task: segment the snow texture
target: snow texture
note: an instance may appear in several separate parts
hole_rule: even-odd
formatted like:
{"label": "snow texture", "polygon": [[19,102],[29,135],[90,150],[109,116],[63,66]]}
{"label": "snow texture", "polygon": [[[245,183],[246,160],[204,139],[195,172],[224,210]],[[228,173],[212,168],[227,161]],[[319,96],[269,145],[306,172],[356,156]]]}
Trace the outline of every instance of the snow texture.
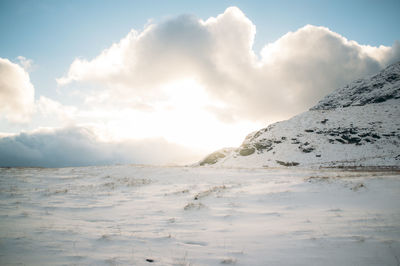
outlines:
{"label": "snow texture", "polygon": [[34,168],[0,168],[0,265],[246,265],[399,265],[400,255],[400,172],[370,172],[330,170],[255,169],[192,167],[108,166],[104,167],[62,168],[56,169]]}
{"label": "snow texture", "polygon": [[288,120],[276,123],[248,135],[240,147],[220,156],[213,162],[208,156],[198,164],[205,165],[245,167],[274,167],[278,166],[319,167],[400,167],[400,62],[388,67],[376,75],[366,79],[356,81],[349,85],[339,89],[327,96],[314,107],[307,111]]}

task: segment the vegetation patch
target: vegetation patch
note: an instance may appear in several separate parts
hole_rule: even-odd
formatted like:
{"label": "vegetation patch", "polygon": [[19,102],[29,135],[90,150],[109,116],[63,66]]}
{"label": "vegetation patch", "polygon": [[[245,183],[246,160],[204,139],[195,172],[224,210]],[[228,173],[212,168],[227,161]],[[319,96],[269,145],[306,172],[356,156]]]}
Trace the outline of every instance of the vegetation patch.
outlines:
{"label": "vegetation patch", "polygon": [[269,140],[268,142],[258,142],[254,144],[255,147],[257,151],[261,151],[265,150],[269,151],[273,149],[272,144]]}
{"label": "vegetation patch", "polygon": [[202,166],[206,164],[215,164],[220,158],[224,158],[226,155],[220,152],[214,152],[208,156],[203,160],[200,162],[200,166]]}
{"label": "vegetation patch", "polygon": [[245,146],[239,150],[239,154],[242,156],[247,156],[253,154],[255,152],[255,148],[253,147],[247,146],[247,145]]}

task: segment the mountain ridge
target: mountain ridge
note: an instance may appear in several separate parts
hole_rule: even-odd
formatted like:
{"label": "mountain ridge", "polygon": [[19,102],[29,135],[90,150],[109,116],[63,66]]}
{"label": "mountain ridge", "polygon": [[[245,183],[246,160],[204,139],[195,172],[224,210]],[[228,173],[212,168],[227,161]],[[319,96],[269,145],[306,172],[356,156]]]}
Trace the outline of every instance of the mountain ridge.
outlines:
{"label": "mountain ridge", "polygon": [[212,153],[199,162],[198,166],[209,165],[232,167],[275,167],[279,166],[316,167],[346,167],[359,166],[363,167],[378,166],[389,166],[400,167],[400,61],[387,67],[380,72],[367,78],[357,80],[343,87],[337,89],[320,100],[316,105],[305,112],[286,120],[275,123],[247,135],[241,146],[237,148],[225,148]]}

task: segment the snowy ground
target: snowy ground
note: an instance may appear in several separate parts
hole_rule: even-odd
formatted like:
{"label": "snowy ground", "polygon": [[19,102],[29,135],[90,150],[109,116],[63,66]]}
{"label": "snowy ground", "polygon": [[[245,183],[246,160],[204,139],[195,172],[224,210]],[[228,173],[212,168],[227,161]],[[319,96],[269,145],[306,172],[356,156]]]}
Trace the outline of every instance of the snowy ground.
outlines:
{"label": "snowy ground", "polygon": [[22,168],[0,169],[0,265],[218,265],[222,264],[249,265],[400,265],[400,174],[393,172],[349,172],[334,170],[274,169],[236,169],[165,167],[114,166],[106,167],[68,168],[56,169]]}

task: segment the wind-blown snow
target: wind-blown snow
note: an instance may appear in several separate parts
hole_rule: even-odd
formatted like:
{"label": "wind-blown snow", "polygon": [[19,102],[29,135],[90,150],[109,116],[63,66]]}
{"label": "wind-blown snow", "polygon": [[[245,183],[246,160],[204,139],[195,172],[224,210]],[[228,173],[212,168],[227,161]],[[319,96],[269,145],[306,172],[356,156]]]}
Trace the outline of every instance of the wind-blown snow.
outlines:
{"label": "wind-blown snow", "polygon": [[328,170],[252,169],[175,168],[128,166],[65,168],[57,169],[27,168],[0,168],[0,265],[217,265],[224,264],[247,265],[398,265],[400,257],[400,172],[349,172]]}

